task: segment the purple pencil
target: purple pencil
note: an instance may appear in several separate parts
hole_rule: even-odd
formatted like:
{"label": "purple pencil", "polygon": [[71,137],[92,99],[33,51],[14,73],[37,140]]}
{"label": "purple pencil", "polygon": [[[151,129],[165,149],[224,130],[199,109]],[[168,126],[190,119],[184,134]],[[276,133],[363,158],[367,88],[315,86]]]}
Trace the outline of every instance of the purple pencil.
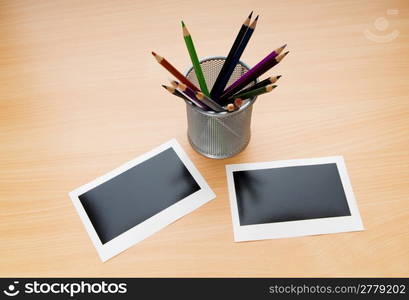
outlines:
{"label": "purple pencil", "polygon": [[184,94],[197,106],[204,110],[209,110],[209,107],[207,106],[199,100],[197,98],[194,90],[190,88],[186,85],[178,82],[174,80],[171,82],[173,86],[178,88]]}
{"label": "purple pencil", "polygon": [[275,65],[281,61],[289,52],[279,55],[283,50],[287,46],[285,45],[273,51],[257,64],[243,75],[225,90],[220,98],[222,103],[224,101],[239,91],[258,77],[263,74],[270,69]]}

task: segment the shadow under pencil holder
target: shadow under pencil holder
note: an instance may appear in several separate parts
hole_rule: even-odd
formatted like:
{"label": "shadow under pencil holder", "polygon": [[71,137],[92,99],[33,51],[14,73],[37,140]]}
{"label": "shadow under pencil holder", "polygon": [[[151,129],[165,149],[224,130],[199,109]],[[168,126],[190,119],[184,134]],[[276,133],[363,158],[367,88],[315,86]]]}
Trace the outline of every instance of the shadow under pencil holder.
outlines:
{"label": "shadow under pencil holder", "polygon": [[[232,112],[222,112],[218,113],[211,111],[205,111],[195,105],[188,102],[186,104],[188,132],[188,138],[191,145],[197,152],[207,157],[215,159],[222,159],[231,157],[244,150],[250,141],[252,108],[257,96],[245,102],[240,108]],[[201,60],[200,63],[209,91],[211,89],[225,61],[225,57],[212,57]],[[240,61],[236,66],[227,85],[227,87],[249,70],[248,66]],[[199,84],[192,66],[186,73],[186,77],[193,83],[198,86]],[[248,86],[256,83],[256,80]]]}

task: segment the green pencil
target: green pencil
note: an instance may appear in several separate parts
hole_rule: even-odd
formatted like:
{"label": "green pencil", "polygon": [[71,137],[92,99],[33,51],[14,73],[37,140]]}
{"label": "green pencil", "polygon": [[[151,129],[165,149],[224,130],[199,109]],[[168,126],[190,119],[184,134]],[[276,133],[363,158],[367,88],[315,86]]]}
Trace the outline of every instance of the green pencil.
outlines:
{"label": "green pencil", "polygon": [[259,95],[270,92],[271,91],[276,87],[278,86],[271,84],[266,86],[265,86],[254,89],[246,92],[240,93],[238,93],[230,98],[231,99],[239,98],[241,99],[245,99],[252,98]]}
{"label": "green pencil", "polygon": [[184,39],[191,59],[194,70],[200,86],[201,90],[205,95],[209,97],[210,96],[204,77],[198,58],[193,42],[193,41],[189,32],[183,21],[182,22],[182,26]]}

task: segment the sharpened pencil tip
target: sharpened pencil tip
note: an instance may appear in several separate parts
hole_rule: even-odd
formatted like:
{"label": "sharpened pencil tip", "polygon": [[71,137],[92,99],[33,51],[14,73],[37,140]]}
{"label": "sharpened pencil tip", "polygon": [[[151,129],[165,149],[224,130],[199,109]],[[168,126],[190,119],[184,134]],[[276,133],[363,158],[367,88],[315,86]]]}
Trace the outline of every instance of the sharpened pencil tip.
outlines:
{"label": "sharpened pencil tip", "polygon": [[276,49],[275,51],[277,55],[281,53],[285,48],[287,45],[287,44],[284,45]]}
{"label": "sharpened pencil tip", "polygon": [[276,61],[279,62],[290,52],[288,51],[284,53],[279,55],[276,57]]}
{"label": "sharpened pencil tip", "polygon": [[201,100],[204,98],[204,94],[200,91],[196,91],[195,94],[198,99]]}
{"label": "sharpened pencil tip", "polygon": [[161,62],[163,59],[164,58],[158,55],[158,54],[153,51],[151,52],[152,54],[159,63],[161,63]]}
{"label": "sharpened pencil tip", "polygon": [[267,92],[271,92],[276,86],[277,88],[277,85],[269,84],[271,85],[267,85],[265,88],[266,93]]}
{"label": "sharpened pencil tip", "polygon": [[249,27],[250,21],[251,21],[251,17],[253,13],[253,10],[250,14],[245,20],[243,24],[244,26]]}
{"label": "sharpened pencil tip", "polygon": [[249,27],[253,29],[254,30],[256,26],[258,19],[259,16],[257,16],[254,20]]}
{"label": "sharpened pencil tip", "polygon": [[166,89],[167,89],[167,86],[162,84],[161,86]]}
{"label": "sharpened pencil tip", "polygon": [[279,80],[282,75],[277,75],[279,76],[273,76],[269,78],[269,81],[272,83],[274,83]]}
{"label": "sharpened pencil tip", "polygon": [[186,36],[190,36],[190,34],[184,22],[182,21],[181,20],[182,26],[183,36],[186,37]]}

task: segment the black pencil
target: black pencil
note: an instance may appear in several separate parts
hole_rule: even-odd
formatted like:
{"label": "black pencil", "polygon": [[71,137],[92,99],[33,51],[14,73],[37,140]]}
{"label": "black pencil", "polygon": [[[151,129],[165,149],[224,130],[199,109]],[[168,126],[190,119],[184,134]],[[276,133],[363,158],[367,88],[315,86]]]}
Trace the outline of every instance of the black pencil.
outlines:
{"label": "black pencil", "polygon": [[257,88],[258,89],[251,90],[247,92],[241,93],[239,93],[234,96],[235,97],[230,99],[230,100],[234,100],[234,98],[247,99],[255,97],[262,94],[270,92],[275,88],[278,86],[271,84],[266,86]]}
{"label": "black pencil", "polygon": [[[240,94],[251,91],[252,90],[275,83],[280,77],[281,79],[281,75],[277,75],[279,76],[272,76],[259,82],[254,85],[242,90],[237,93],[236,94],[236,95],[240,93]],[[231,98],[236,98],[234,94]]]}
{"label": "black pencil", "polygon": [[174,87],[171,87],[164,85],[161,86],[163,87],[169,92],[174,95],[183,99],[190,102],[190,99],[183,94]]}
{"label": "black pencil", "polygon": [[251,12],[242,25],[230,50],[220,72],[219,73],[217,78],[210,93],[211,98],[214,99],[218,98],[223,91],[226,85],[229,78],[228,77],[226,81],[226,76],[225,76],[227,69],[231,63],[234,56],[245,34],[248,29],[253,12]]}

